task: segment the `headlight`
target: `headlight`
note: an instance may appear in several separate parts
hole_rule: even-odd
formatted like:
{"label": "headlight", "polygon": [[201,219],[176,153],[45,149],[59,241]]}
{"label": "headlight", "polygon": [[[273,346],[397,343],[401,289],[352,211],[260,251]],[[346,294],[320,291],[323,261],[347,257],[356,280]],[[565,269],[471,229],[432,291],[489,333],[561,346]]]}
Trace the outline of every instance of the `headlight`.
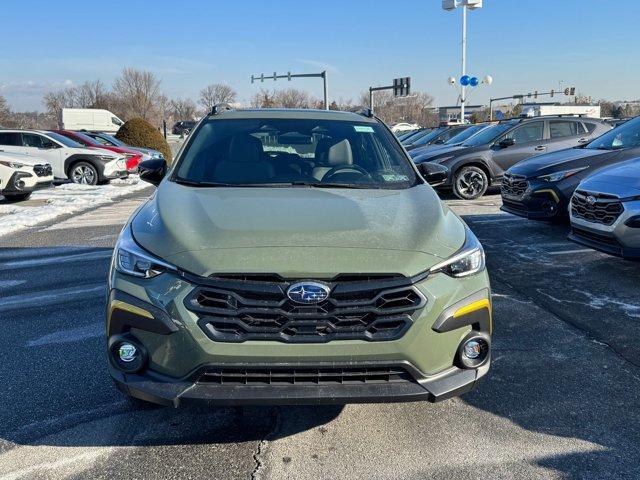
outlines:
{"label": "headlight", "polygon": [[97,157],[104,161],[109,162],[117,159],[119,157],[115,157],[106,155],[101,155]]}
{"label": "headlight", "polygon": [[467,226],[466,229],[466,238],[463,247],[449,259],[431,268],[429,273],[444,273],[452,277],[458,278],[473,275],[482,271],[485,269],[485,255],[483,247],[475,236]]}
{"label": "headlight", "polygon": [[539,179],[548,182],[557,182],[564,179],[574,175],[579,172],[589,168],[589,165],[584,167],[561,171],[550,174],[537,177]]}
{"label": "headlight", "polygon": [[10,168],[21,168],[27,165],[24,164],[19,162],[8,161],[0,160],[0,164],[6,166]]}
{"label": "headlight", "polygon": [[116,270],[124,274],[142,278],[152,278],[166,271],[177,271],[176,267],[161,260],[155,257],[141,248],[135,241],[131,233],[131,228],[128,224],[122,231],[118,239],[114,252],[114,261]]}

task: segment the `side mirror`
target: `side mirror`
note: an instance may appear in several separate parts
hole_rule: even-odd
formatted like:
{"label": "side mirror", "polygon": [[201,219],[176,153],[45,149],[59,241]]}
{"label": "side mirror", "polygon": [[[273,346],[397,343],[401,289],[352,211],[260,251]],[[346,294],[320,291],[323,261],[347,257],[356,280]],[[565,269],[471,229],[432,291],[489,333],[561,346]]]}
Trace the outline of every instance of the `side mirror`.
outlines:
{"label": "side mirror", "polygon": [[440,145],[445,143],[445,141],[441,139],[434,141],[435,146],[436,145]]}
{"label": "side mirror", "polygon": [[155,186],[158,186],[166,174],[167,166],[164,159],[150,159],[141,162],[138,166],[140,178],[145,181]]}
{"label": "side mirror", "polygon": [[424,162],[417,165],[418,170],[427,183],[433,187],[439,186],[445,182],[448,178],[449,173],[449,169],[442,165],[429,162]]}
{"label": "side mirror", "polygon": [[512,138],[506,138],[502,140],[501,140],[498,145],[501,148],[507,148],[516,144],[515,140]]}

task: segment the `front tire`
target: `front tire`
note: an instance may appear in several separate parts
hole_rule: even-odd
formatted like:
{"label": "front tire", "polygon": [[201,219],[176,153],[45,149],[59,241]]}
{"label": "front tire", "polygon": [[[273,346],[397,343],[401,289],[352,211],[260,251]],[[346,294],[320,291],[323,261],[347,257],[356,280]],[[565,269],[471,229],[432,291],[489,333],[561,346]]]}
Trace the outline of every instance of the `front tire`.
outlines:
{"label": "front tire", "polygon": [[99,175],[97,170],[94,165],[90,164],[91,163],[81,161],[76,163],[72,165],[69,171],[69,177],[73,183],[87,185],[96,185],[99,179]]}
{"label": "front tire", "polygon": [[489,181],[486,173],[481,168],[474,166],[465,166],[458,170],[455,175],[453,180],[453,192],[458,198],[466,200],[472,200],[481,197],[487,190],[489,186]]}
{"label": "front tire", "polygon": [[8,194],[4,195],[5,200],[10,203],[24,201],[30,198],[31,194],[31,192],[26,192],[28,193],[12,194]]}

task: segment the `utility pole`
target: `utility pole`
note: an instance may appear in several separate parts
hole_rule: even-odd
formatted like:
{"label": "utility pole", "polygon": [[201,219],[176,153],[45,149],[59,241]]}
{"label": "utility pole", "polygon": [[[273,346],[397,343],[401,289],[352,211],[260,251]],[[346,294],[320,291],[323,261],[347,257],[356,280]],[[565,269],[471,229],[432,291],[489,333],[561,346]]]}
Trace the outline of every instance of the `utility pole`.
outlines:
{"label": "utility pole", "polygon": [[294,78],[323,78],[323,85],[324,109],[329,111],[328,92],[328,75],[326,70],[319,73],[295,74],[288,72],[284,75],[279,75],[275,72],[271,75],[266,76],[263,74],[251,76],[251,84],[258,80],[264,83],[264,79],[268,80],[286,79],[290,81]]}
{"label": "utility pole", "polygon": [[[462,72],[461,78],[466,76],[466,58],[467,36],[467,9],[475,10],[474,9],[482,8],[483,0],[442,0],[442,8],[447,11],[451,11],[462,6],[462,64],[461,68]],[[461,85],[461,90],[460,101],[461,107],[460,122],[465,124],[465,115],[466,93],[467,86],[462,84]]]}

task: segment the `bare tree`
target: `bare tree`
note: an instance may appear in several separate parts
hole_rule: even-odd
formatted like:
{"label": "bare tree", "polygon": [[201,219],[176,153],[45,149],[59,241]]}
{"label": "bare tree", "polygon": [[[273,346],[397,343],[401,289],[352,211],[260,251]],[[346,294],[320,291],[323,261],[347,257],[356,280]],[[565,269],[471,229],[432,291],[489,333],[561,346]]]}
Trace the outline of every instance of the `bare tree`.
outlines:
{"label": "bare tree", "polygon": [[271,91],[263,89],[252,97],[250,103],[253,108],[271,108],[276,106],[275,91]]}
{"label": "bare tree", "polygon": [[200,103],[208,112],[215,104],[226,103],[230,103],[236,101],[237,93],[233,88],[225,84],[211,84],[200,91]]}
{"label": "bare tree", "polygon": [[[432,126],[437,124],[437,117],[432,106],[433,102],[433,96],[423,92],[418,92],[408,97],[401,97],[397,98],[389,91],[380,91],[374,93],[374,112],[384,121],[389,124],[404,122],[417,123],[423,126]],[[360,97],[360,104],[369,106],[369,91],[362,93]]]}
{"label": "bare tree", "polygon": [[187,99],[183,100],[179,99],[177,100],[173,100],[170,102],[172,115],[175,119],[182,120],[193,120],[197,115],[197,107],[194,101]]}
{"label": "bare tree", "polygon": [[101,80],[95,80],[93,81],[86,81],[81,85],[72,90],[74,93],[75,99],[75,103],[78,108],[109,108],[109,96],[103,83]]}
{"label": "bare tree", "polygon": [[159,115],[158,106],[158,101],[160,97],[160,81],[152,72],[146,71],[142,71],[131,68],[124,68],[120,77],[115,80],[113,87],[113,91],[126,110],[125,118],[139,117],[149,121],[157,121]]}
{"label": "bare tree", "polygon": [[4,96],[0,95],[0,126],[7,127],[14,127],[13,122],[12,113],[10,108]]}
{"label": "bare tree", "polygon": [[311,108],[316,102],[307,92],[292,88],[277,91],[275,97],[275,102],[278,107],[287,108]]}

